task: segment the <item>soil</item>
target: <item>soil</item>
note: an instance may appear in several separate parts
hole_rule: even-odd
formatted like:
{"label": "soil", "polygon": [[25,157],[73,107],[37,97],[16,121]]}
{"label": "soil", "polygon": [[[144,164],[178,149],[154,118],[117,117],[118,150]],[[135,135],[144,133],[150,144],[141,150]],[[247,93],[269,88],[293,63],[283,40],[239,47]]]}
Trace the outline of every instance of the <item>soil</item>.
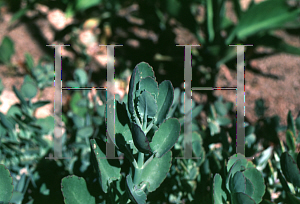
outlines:
{"label": "soil", "polygon": [[[294,120],[300,113],[300,57],[288,54],[276,54],[271,56],[262,58],[258,60],[253,60],[249,63],[256,69],[252,70],[245,69],[245,97],[246,101],[245,106],[246,107],[245,114],[248,121],[253,125],[258,118],[254,110],[256,100],[262,98],[268,108],[264,115],[270,117],[276,115],[280,116],[280,125],[287,125],[287,114],[290,109]],[[39,19],[34,22],[35,26],[39,27],[45,37],[44,39],[36,39],[36,36],[30,31],[32,28],[32,22],[20,23],[15,24],[10,30],[8,25],[12,15],[3,9],[2,23],[0,21],[0,42],[6,34],[12,38],[15,44],[15,54],[12,59],[13,64],[19,64],[17,70],[9,70],[5,65],[0,65],[0,77],[5,87],[0,99],[3,103],[0,106],[0,111],[6,113],[11,105],[19,101],[11,90],[14,84],[19,90],[23,82],[24,75],[26,72],[23,67],[24,59],[24,53],[29,52],[34,58],[36,64],[38,59],[47,53],[46,47],[41,47],[39,41],[44,40],[46,44],[51,44],[53,39],[53,33],[48,19]],[[225,86],[236,86],[236,72],[223,65],[217,77],[217,82],[216,86],[220,87]],[[282,37],[287,43],[300,48],[300,37],[289,34],[279,29],[276,34]],[[184,36],[186,42],[198,44],[194,37],[184,28],[179,27],[175,32],[178,37],[176,43],[180,43],[180,37]],[[43,118],[54,113],[53,103],[52,103],[41,108],[35,113],[37,118]],[[235,103],[236,99],[236,91],[214,91],[216,96],[222,95],[225,100]],[[48,100],[53,101],[54,97],[54,87],[50,87],[45,89],[41,94],[40,100]],[[202,102],[206,100],[204,94],[197,93],[193,93],[193,97],[196,102]],[[227,7],[228,9],[227,16],[234,20],[236,16],[231,12],[232,6],[229,1]],[[255,52],[267,52],[268,50],[264,48],[260,48]],[[243,1],[242,8],[246,8],[248,1]],[[280,134],[280,139],[285,140],[284,134]],[[34,97],[34,102],[38,99]],[[65,98],[62,102],[65,103]]]}

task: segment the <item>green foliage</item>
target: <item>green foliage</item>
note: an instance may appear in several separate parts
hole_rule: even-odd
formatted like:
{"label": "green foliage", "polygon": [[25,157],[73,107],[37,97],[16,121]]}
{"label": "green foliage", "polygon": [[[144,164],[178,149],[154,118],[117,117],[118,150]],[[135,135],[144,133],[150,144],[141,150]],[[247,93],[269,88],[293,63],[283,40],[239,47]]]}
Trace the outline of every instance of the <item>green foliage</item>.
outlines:
{"label": "green foliage", "polygon": [[101,150],[97,144],[95,140],[91,140],[91,148],[93,151],[93,155],[95,163],[94,165],[99,176],[99,180],[100,184],[101,185],[104,192],[107,193],[107,191],[108,187],[113,180],[117,180],[120,179],[120,171],[121,169],[119,167],[111,166],[108,161],[109,160],[105,159],[106,156]]}
{"label": "green foliage", "polygon": [[[232,156],[228,162],[227,167],[226,188],[230,194],[230,199],[232,203],[237,204],[244,202],[247,203],[260,203],[265,192],[265,185],[264,180],[262,175],[254,166],[252,162],[247,161],[243,155],[237,154],[236,156]],[[213,191],[213,200],[217,203],[223,203],[227,201],[225,189],[222,186],[222,179],[220,175],[216,174],[214,178]]]}
{"label": "green foliage", "polygon": [[[32,176],[30,172],[36,171],[36,165],[38,160],[42,159],[42,155],[45,155],[51,147],[52,143],[43,137],[52,134],[54,129],[54,118],[50,116],[46,118],[42,118],[38,119],[34,117],[34,111],[38,108],[50,103],[49,101],[40,101],[32,103],[32,99],[36,94],[38,89],[32,78],[26,75],[20,91],[13,87],[13,91],[21,102],[11,106],[6,115],[0,112],[0,133],[1,137],[0,156],[1,167],[7,166],[6,168],[10,169],[12,179],[9,184],[1,181],[1,184],[6,185],[2,188],[7,188],[10,184],[15,186],[14,190],[12,195],[6,194],[1,201],[8,202],[6,197],[11,198],[10,202],[21,203],[26,192],[30,179],[35,184]],[[19,174],[20,169],[25,169],[29,174]],[[7,179],[4,175],[4,170],[2,170],[1,179]],[[41,188],[41,193],[46,190]],[[20,176],[19,180],[15,177]],[[6,192],[1,190],[2,193]]]}
{"label": "green foliage", "polygon": [[35,66],[34,61],[32,57],[29,53],[26,53],[25,56],[25,60],[28,71],[31,75],[37,85],[39,89],[43,90],[47,87],[53,86],[54,76],[54,68],[53,63],[50,63],[49,59],[45,58],[41,58],[38,63],[39,64]]}
{"label": "green foliage", "polygon": [[[71,99],[62,116],[67,131],[62,138],[63,155],[72,159],[68,160],[54,161],[45,168],[51,171],[44,176],[42,171],[38,168],[49,154],[54,143],[43,137],[54,133],[54,117],[38,119],[33,116],[36,109],[50,103],[49,101],[32,102],[33,98],[47,87],[53,86],[54,70],[52,59],[41,59],[36,65],[31,55],[27,53],[25,59],[27,72],[31,76],[26,76],[20,90],[12,88],[21,103],[11,106],[7,114],[0,113],[0,163],[9,169],[13,181],[5,186],[15,186],[7,192],[5,202],[20,203],[59,203],[64,198],[65,203],[202,203],[299,203],[299,187],[298,183],[300,158],[297,150],[300,140],[300,117],[294,119],[289,111],[287,129],[279,126],[277,118],[263,118],[265,108],[262,101],[258,101],[256,111],[261,118],[256,125],[246,124],[245,146],[247,157],[260,153],[251,163],[239,155],[228,158],[235,153],[236,121],[231,119],[233,103],[223,102],[221,97],[206,104],[197,104],[192,101],[192,138],[193,156],[199,159],[174,159],[184,155],[186,145],[184,141],[184,93],[178,88],[174,88],[171,82],[161,80],[160,76],[154,76],[154,69],[146,62],[139,63],[133,70],[129,86],[129,93],[121,100],[117,94],[115,101],[106,101],[105,94],[98,92],[90,101],[91,90],[81,90],[69,91]],[[245,62],[258,57],[251,52],[258,46],[272,47],[275,52],[283,52],[299,55],[299,48],[289,45],[281,38],[274,34],[275,29],[299,29],[299,7],[291,6],[284,0],[265,1],[257,4],[252,1],[248,10],[242,11],[239,0],[232,1],[237,19],[237,25],[225,16],[225,8],[227,1],[182,0],[154,1],[114,1],[94,0],[90,1],[78,0],[74,1],[64,0],[55,3],[67,16],[75,19],[74,23],[59,31],[55,31],[55,40],[72,45],[70,50],[76,57],[76,62],[69,61],[69,66],[77,68],[73,75],[73,80],[65,82],[67,87],[93,87],[91,80],[91,73],[87,74],[82,67],[88,66],[92,58],[78,38],[80,31],[90,26],[102,32],[92,32],[91,42],[101,41],[101,44],[125,44],[117,29],[122,28],[137,27],[137,23],[131,22],[132,17],[143,23],[138,24],[139,28],[153,31],[158,37],[157,42],[135,37],[144,52],[133,50],[123,52],[118,61],[120,70],[136,63],[137,59],[146,58],[150,64],[155,64],[156,70],[167,71],[167,76],[177,76],[183,65],[177,62],[178,56],[171,46],[175,46],[173,28],[171,23],[174,19],[193,34],[201,45],[200,49],[192,50],[194,70],[205,78],[205,86],[215,86],[215,78],[222,63],[230,67],[235,63],[236,49],[227,44],[254,44],[253,48],[246,49]],[[35,11],[37,3],[53,9],[53,1],[22,1],[25,6],[20,9],[21,1],[13,2],[7,1],[0,6],[8,5],[13,14],[10,24],[23,17],[29,11]],[[14,42],[9,38],[4,36],[0,48],[0,62],[11,66],[11,58],[14,53]],[[124,160],[106,160],[105,144],[109,140],[116,146],[115,155],[124,157]],[[115,117],[107,121],[108,105],[113,105],[115,109]],[[278,131],[286,131],[286,143],[278,142]],[[199,122],[201,111],[206,113],[207,127]],[[199,19],[198,6],[206,9],[204,18]],[[1,181],[7,180],[8,170],[4,170],[1,175]],[[281,194],[275,200],[270,196],[280,190]],[[130,11],[125,15],[119,15],[120,9]],[[274,142],[275,146],[265,147],[268,141]],[[105,127],[109,123],[115,125],[115,129]],[[266,139],[262,147],[259,137]],[[97,102],[96,97],[101,97],[102,105]],[[0,95],[4,88],[0,81]],[[59,172],[54,176],[49,176],[51,172]],[[128,5],[138,5],[138,10],[134,7]],[[45,15],[39,12],[38,17]],[[39,195],[34,199],[31,195]],[[77,61],[85,62],[79,65]],[[262,122],[264,127],[258,126]],[[153,50],[154,45],[159,47]],[[26,170],[26,174],[20,171]]]}
{"label": "green foliage", "polygon": [[[199,176],[199,166],[203,163],[205,154],[202,144],[201,136],[195,132],[193,134],[193,140],[194,154],[199,157],[203,157],[198,161],[188,160],[184,161],[186,166],[187,171],[183,171],[181,175],[176,175],[172,167],[172,153],[171,148],[177,143],[181,130],[181,125],[178,119],[167,117],[173,102],[176,103],[174,99],[174,90],[172,84],[166,80],[157,86],[152,68],[147,63],[143,62],[137,65],[133,71],[129,87],[128,103],[121,102],[117,100],[115,104],[115,117],[114,121],[107,120],[107,123],[114,122],[115,126],[115,131],[108,128],[108,138],[115,146],[119,155],[124,154],[126,159],[132,164],[130,169],[129,166],[122,166],[125,162],[121,160],[121,162],[107,160],[104,149],[104,143],[97,139],[91,139],[90,143],[92,158],[92,163],[98,176],[99,183],[103,192],[107,194],[106,199],[110,202],[117,202],[122,200],[126,203],[128,199],[139,204],[146,203],[148,194],[155,191],[160,188],[163,182],[167,179],[168,172],[175,177],[182,176],[185,178],[184,182],[195,190],[195,183],[192,181]],[[91,137],[90,127],[78,126],[78,131],[76,137],[83,136],[87,138]],[[108,100],[103,116],[107,116],[109,110],[108,106],[114,105],[113,101]],[[125,189],[119,189],[118,186],[126,179]],[[181,143],[176,149],[183,153],[183,146]],[[130,173],[120,173],[122,168],[128,169]],[[162,100],[172,102],[163,104]],[[111,137],[115,134],[115,140]],[[111,194],[116,191],[115,195]],[[77,77],[76,81],[80,81]],[[77,117],[83,117],[84,115]]]}
{"label": "green foliage", "polygon": [[64,198],[64,202],[67,204],[79,204],[84,203],[91,204],[95,203],[95,199],[93,196],[92,197],[88,191],[85,180],[82,178],[75,176],[69,176],[62,179],[62,188],[61,190],[63,194]]}
{"label": "green foliage", "polygon": [[12,56],[15,52],[14,46],[14,42],[9,37],[5,36],[2,41],[1,45],[0,46],[0,62],[1,62],[8,65],[11,63],[11,58]]}
{"label": "green foliage", "polygon": [[[246,203],[271,203],[265,199],[268,184],[272,189],[281,184],[284,192],[278,199],[293,203],[298,203],[298,184],[300,156],[296,151],[297,142],[298,118],[294,120],[290,111],[287,118],[288,124],[286,132],[286,145],[279,148],[270,147],[263,150],[260,156],[252,162],[247,160],[243,155],[238,154],[233,156],[227,161],[226,157],[233,153],[233,144],[224,139],[228,135],[232,137],[227,125],[235,124],[228,115],[233,107],[233,103],[224,103],[221,97],[205,109],[203,105],[192,104],[192,152],[194,159],[171,159],[178,157],[183,157],[185,152],[184,135],[184,93],[178,88],[174,89],[169,80],[158,84],[154,75],[153,67],[142,61],[133,70],[129,86],[129,95],[124,97],[123,101],[116,95],[116,101],[110,100],[100,106],[96,101],[96,97],[92,97],[92,101],[87,97],[91,90],[76,90],[71,93],[70,107],[65,116],[66,125],[72,136],[69,140],[63,136],[62,144],[67,144],[72,150],[63,149],[63,155],[73,158],[59,163],[65,169],[64,177],[61,181],[61,193],[65,203],[149,203],[159,203],[163,200],[167,202],[176,203],[184,201],[197,202],[202,199],[198,192],[202,188],[212,185],[210,196],[203,195],[207,202],[220,203],[230,202],[235,204]],[[27,189],[30,188],[43,195],[49,195],[49,188],[45,181],[36,183],[42,174],[38,169],[34,162],[42,159],[41,155],[48,154],[53,143],[37,135],[53,135],[54,123],[53,117],[37,119],[32,116],[36,109],[50,103],[46,101],[30,102],[39,90],[36,80],[26,75],[21,90],[12,87],[20,102],[10,108],[7,114],[0,113],[1,153],[1,163],[11,170],[11,179],[20,176],[20,180],[12,179],[14,188],[5,195],[12,202],[19,203],[28,198]],[[248,125],[246,129],[246,147],[254,152],[258,150],[255,127]],[[74,75],[74,80],[66,84],[78,84],[78,86],[90,86],[90,79],[82,69],[77,69]],[[111,160],[106,157],[105,144],[109,139],[115,147],[115,154],[124,160]],[[208,127],[199,126],[197,119],[201,111],[206,111]],[[111,105],[115,107],[115,117],[108,120],[107,114]],[[106,136],[104,133],[109,122],[115,123],[115,131],[108,127]],[[20,168],[25,168],[28,174],[19,174]],[[212,181],[205,181],[210,174],[214,174]],[[222,143],[222,147],[214,147],[218,141]],[[268,168],[274,173],[269,174],[264,171]],[[106,101],[102,94],[98,94],[102,101]],[[280,184],[274,182],[279,178]],[[26,86],[32,86],[29,91]],[[28,186],[29,182],[35,187]],[[155,193],[159,195],[156,199]]]}
{"label": "green foliage", "polygon": [[2,163],[0,166],[0,175],[1,179],[0,190],[0,201],[5,202],[3,203],[8,203],[10,200],[11,199],[14,187],[13,185],[13,181],[9,171]]}

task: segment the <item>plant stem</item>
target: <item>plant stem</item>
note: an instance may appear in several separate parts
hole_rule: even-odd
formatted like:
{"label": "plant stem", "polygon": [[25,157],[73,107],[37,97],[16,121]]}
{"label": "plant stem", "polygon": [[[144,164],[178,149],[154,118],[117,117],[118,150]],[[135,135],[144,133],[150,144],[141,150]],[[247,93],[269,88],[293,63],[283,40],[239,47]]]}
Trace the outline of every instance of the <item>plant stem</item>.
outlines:
{"label": "plant stem", "polygon": [[153,126],[154,125],[154,121],[152,121],[152,122],[147,128],[144,132],[145,134],[146,135],[150,130]]}
{"label": "plant stem", "polygon": [[113,188],[116,192],[116,193],[120,200],[122,196],[121,194],[117,188],[114,182],[111,183],[113,184],[111,184]]}
{"label": "plant stem", "polygon": [[180,160],[180,163],[187,173],[188,172],[189,172],[187,168],[184,163]]}
{"label": "plant stem", "polygon": [[114,196],[112,192],[112,188],[109,184],[108,188],[109,192],[110,197],[109,195],[109,199],[113,204],[114,202],[114,198],[113,200]]}
{"label": "plant stem", "polygon": [[137,183],[141,180],[141,176],[143,168],[144,162],[144,153],[139,152],[138,155],[138,168],[135,168],[134,182],[137,186],[139,183]]}
{"label": "plant stem", "polygon": [[138,167],[141,168],[143,167],[144,161],[144,153],[140,152],[138,154]]}
{"label": "plant stem", "polygon": [[147,127],[147,116],[148,115],[144,114],[143,127],[143,131],[145,131]]}
{"label": "plant stem", "polygon": [[128,158],[134,167],[134,168],[138,168],[138,165],[135,159],[131,153],[131,150],[127,147],[129,146],[125,145],[125,149],[127,150],[128,154],[127,154],[129,158]]}
{"label": "plant stem", "polygon": [[136,113],[134,113],[134,116],[138,119],[136,121],[139,126],[142,127],[142,126],[138,117]]}

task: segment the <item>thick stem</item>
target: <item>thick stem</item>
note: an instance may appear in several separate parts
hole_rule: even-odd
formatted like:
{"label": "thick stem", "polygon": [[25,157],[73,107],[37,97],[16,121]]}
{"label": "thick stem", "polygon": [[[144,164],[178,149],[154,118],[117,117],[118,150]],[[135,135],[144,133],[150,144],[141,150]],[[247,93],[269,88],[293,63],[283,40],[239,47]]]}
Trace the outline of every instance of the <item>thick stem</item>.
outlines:
{"label": "thick stem", "polygon": [[141,180],[141,176],[143,168],[144,162],[144,153],[139,152],[138,155],[138,168],[135,168],[134,182],[137,186],[139,183],[137,183]]}
{"label": "thick stem", "polygon": [[121,194],[117,188],[114,182],[111,183],[113,184],[111,184],[117,195],[118,195],[119,199],[121,199],[122,195]]}
{"label": "thick stem", "polygon": [[145,131],[147,127],[147,116],[148,115],[144,114],[143,125],[143,131]]}
{"label": "thick stem", "polygon": [[138,168],[142,168],[144,163],[144,153],[139,152],[138,155]]}
{"label": "thick stem", "polygon": [[146,135],[150,130],[153,126],[154,125],[154,121],[153,120],[151,124],[150,122],[150,124],[144,132],[145,134]]}

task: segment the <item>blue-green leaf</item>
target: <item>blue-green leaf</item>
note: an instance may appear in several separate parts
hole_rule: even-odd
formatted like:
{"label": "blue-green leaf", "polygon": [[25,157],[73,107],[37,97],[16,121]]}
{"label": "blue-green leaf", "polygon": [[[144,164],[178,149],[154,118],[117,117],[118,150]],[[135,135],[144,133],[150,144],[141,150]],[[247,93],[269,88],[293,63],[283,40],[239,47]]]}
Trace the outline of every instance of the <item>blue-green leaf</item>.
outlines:
{"label": "blue-green leaf", "polygon": [[[148,91],[144,91],[138,98],[138,102],[137,106],[140,116],[143,119],[145,117],[153,118],[155,115],[157,111],[157,105],[155,100],[153,96]],[[146,122],[145,120],[144,122]]]}
{"label": "blue-green leaf", "polygon": [[151,153],[151,149],[149,143],[149,142],[145,134],[142,130],[136,123],[132,123],[132,136],[134,143],[134,144],[139,151],[147,154]]}
{"label": "blue-green leaf", "polygon": [[245,166],[243,167],[248,168],[255,167],[253,163],[251,161],[247,161],[247,160],[244,155],[243,155],[239,153],[237,154],[236,154],[230,157],[230,161],[229,159],[227,166],[227,171],[228,173],[230,169],[237,160],[241,160],[241,162],[240,166]]}
{"label": "blue-green leaf", "polygon": [[15,52],[14,47],[14,42],[7,36],[5,36],[2,41],[1,45],[0,46],[0,62],[2,62],[6,64],[9,64],[12,56]]}
{"label": "blue-green leaf", "polygon": [[284,175],[287,181],[293,183],[294,186],[300,187],[300,171],[296,164],[294,160],[289,154],[290,153],[285,152],[281,154],[280,160],[281,168]]}
{"label": "blue-green leaf", "polygon": [[180,130],[181,128],[178,119],[174,118],[170,118],[160,125],[159,129],[156,131],[150,144],[150,146],[153,152],[156,153],[156,157],[161,157],[172,148],[177,141],[180,134]]}
{"label": "blue-green leaf", "polygon": [[82,69],[79,68],[75,70],[74,75],[74,79],[79,83],[80,87],[83,87],[87,85],[88,81],[87,73]]}
{"label": "blue-green leaf", "polygon": [[34,66],[34,61],[32,55],[28,53],[25,53],[25,56],[24,54],[25,58],[26,64],[29,70],[32,70],[33,69],[35,65]]}
{"label": "blue-green leaf", "polygon": [[[124,141],[123,141],[124,139],[126,143],[130,145],[130,147],[133,151],[133,154],[137,153],[137,149],[134,145],[132,136],[131,131],[129,125],[130,125],[130,121],[128,117],[126,108],[124,103],[119,103],[121,102],[116,101],[115,118],[115,138],[116,144],[118,148],[123,148],[119,146],[121,145],[125,145]],[[109,132],[109,136],[112,136],[113,132]]]}
{"label": "blue-green leaf", "polygon": [[255,189],[254,185],[252,181],[250,179],[246,178],[246,189],[245,193],[251,197],[253,196]]}
{"label": "blue-green leaf", "polygon": [[14,129],[14,126],[13,125],[7,118],[4,114],[0,112],[0,116],[1,122],[7,129],[12,130]]}
{"label": "blue-green leaf", "polygon": [[245,193],[246,189],[246,179],[243,173],[239,171],[237,171],[234,175],[229,181],[229,185],[231,193],[234,193],[241,192]]}
{"label": "blue-green leaf", "polygon": [[244,193],[240,192],[236,193],[235,193],[231,195],[232,199],[232,204],[256,204],[256,203],[251,197]]}
{"label": "blue-green leaf", "polygon": [[0,164],[0,181],[1,179],[0,186],[0,201],[5,202],[3,203],[8,203],[12,197],[13,193],[14,186],[13,185],[13,180],[9,170],[2,164]]}
{"label": "blue-green leaf", "polygon": [[92,159],[93,157],[94,166],[99,177],[100,185],[105,193],[107,193],[108,187],[112,181],[120,179],[121,173],[120,175],[121,168],[111,165],[110,164],[106,158],[106,156],[97,144],[95,139],[91,139],[90,141],[91,143]]}
{"label": "blue-green leaf", "polygon": [[150,157],[150,159],[153,158],[150,162],[146,161],[145,166],[143,167],[141,179],[138,183],[143,182],[147,183],[147,188],[149,192],[152,192],[156,190],[161,184],[167,176],[167,174],[169,171],[171,166],[172,156],[172,151],[170,151],[160,158],[154,157]]}
{"label": "blue-green leaf", "polygon": [[127,182],[126,189],[127,191],[131,200],[136,202],[138,204],[146,204],[146,199],[147,197],[145,193],[142,189],[137,189],[137,188],[133,183],[132,178],[130,174],[128,174],[126,178],[126,184]]}
{"label": "blue-green leaf", "polygon": [[91,137],[94,131],[92,126],[86,126],[84,127],[83,127],[77,130],[76,137],[84,138],[88,138]]}
{"label": "blue-green leaf", "polygon": [[292,131],[289,129],[286,131],[286,142],[289,149],[290,150],[293,152],[295,152],[296,148],[296,140],[294,136]]}
{"label": "blue-green leaf", "polygon": [[80,204],[84,203],[89,204],[95,204],[96,202],[95,197],[92,196],[89,192],[87,188],[87,185],[84,178],[75,176],[76,175],[72,175],[63,178],[61,184],[61,189],[64,199],[64,203],[67,204]]}
{"label": "blue-green leaf", "polygon": [[262,200],[262,198],[265,193],[266,187],[264,181],[264,179],[261,173],[256,168],[252,167],[247,169],[243,172],[244,176],[251,181],[254,187],[254,191],[252,196],[251,197],[256,203],[260,203]]}
{"label": "blue-green leaf", "polygon": [[158,125],[160,125],[166,118],[171,106],[172,106],[174,95],[174,90],[172,85],[170,81],[166,80],[159,85],[159,91],[157,101],[158,108],[157,111],[155,124]]}
{"label": "blue-green leaf", "polygon": [[288,112],[287,121],[287,125],[288,123],[287,129],[292,131],[294,137],[296,136],[295,123],[293,119],[293,117],[291,113],[291,111]]}
{"label": "blue-green leaf", "polygon": [[155,99],[157,98],[158,90],[158,84],[152,77],[148,76],[148,77],[142,79],[139,84],[139,90],[141,91],[146,90],[152,94]]}
{"label": "blue-green leaf", "polygon": [[222,204],[226,203],[227,199],[227,196],[225,192],[222,188],[222,176],[221,178],[220,174],[215,174],[213,182],[213,198],[214,204]]}
{"label": "blue-green leaf", "polygon": [[23,84],[21,88],[21,92],[25,98],[31,99],[35,97],[37,93],[38,90],[36,85],[35,84],[35,83],[30,82],[27,82],[23,83]]}

